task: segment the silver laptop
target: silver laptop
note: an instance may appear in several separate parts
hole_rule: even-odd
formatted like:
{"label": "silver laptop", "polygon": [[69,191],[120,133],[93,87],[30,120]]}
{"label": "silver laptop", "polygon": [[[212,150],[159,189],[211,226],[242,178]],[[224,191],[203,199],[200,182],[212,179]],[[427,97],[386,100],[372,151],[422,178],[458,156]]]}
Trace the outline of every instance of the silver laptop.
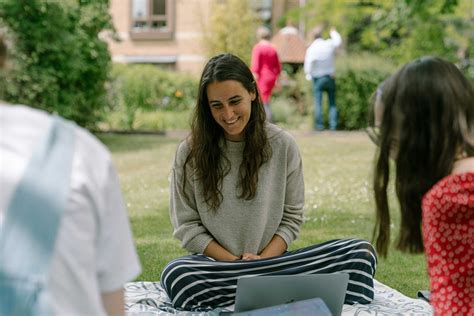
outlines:
{"label": "silver laptop", "polygon": [[322,299],[330,311],[332,315],[341,315],[344,300],[349,278],[348,273],[333,273],[331,274],[293,275],[277,276],[260,276],[240,278],[237,283],[236,298],[234,312],[239,313],[271,306],[286,304],[298,301],[306,300],[318,297]]}

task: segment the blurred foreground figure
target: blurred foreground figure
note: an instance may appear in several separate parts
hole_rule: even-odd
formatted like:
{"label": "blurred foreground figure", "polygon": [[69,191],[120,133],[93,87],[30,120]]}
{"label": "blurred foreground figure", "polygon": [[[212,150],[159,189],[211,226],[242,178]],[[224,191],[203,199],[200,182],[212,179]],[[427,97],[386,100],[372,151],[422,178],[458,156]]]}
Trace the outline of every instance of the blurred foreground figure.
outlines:
{"label": "blurred foreground figure", "polygon": [[[123,285],[138,276],[140,269],[116,173],[108,149],[87,131],[66,120],[26,106],[8,104],[0,100],[0,308],[0,315],[124,315]],[[6,56],[6,46],[0,35],[0,62],[3,66]]]}
{"label": "blurred foreground figure", "polygon": [[377,212],[376,225],[377,249],[379,254],[386,256],[390,239],[390,218],[387,194],[390,172],[389,160],[393,159],[395,163],[395,184],[401,212],[401,225],[397,248],[409,252],[425,252],[427,260],[431,286],[430,300],[437,315],[474,315],[474,87],[454,64],[436,57],[423,57],[405,65],[379,88],[374,107],[374,123],[369,135],[379,147],[374,173],[374,186]]}

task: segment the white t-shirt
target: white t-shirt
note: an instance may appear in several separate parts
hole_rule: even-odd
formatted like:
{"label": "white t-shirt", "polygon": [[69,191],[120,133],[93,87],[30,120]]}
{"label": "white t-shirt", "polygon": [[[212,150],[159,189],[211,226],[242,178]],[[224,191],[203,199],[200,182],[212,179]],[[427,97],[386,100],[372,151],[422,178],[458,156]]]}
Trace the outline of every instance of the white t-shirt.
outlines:
{"label": "white t-shirt", "polygon": [[314,78],[317,77],[321,77],[327,75],[334,75],[335,69],[334,63],[334,59],[337,47],[341,46],[342,40],[340,34],[336,31],[332,30],[330,33],[330,39],[326,39],[319,38],[313,41],[313,42],[308,48],[305,55],[304,68],[304,73]]}
{"label": "white t-shirt", "polygon": [[[53,312],[57,315],[104,315],[105,311],[102,304],[101,294],[115,291],[121,289],[125,283],[134,279],[140,272],[140,266],[133,242],[126,209],[122,197],[116,172],[109,153],[105,146],[87,131],[78,127],[75,132],[75,149],[72,168],[70,193],[67,207],[62,216],[54,252],[51,259],[50,272],[50,279],[46,290],[50,297]],[[34,149],[48,131],[52,121],[51,116],[44,112],[23,106],[11,106],[0,103],[0,227],[1,227],[8,203],[25,169]]]}

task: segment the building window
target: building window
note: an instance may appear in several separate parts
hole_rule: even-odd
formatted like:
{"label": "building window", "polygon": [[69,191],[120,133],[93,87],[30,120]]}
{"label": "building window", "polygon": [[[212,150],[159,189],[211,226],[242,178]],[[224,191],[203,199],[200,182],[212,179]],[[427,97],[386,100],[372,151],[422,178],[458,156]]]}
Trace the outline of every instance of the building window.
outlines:
{"label": "building window", "polygon": [[174,29],[174,0],[132,0],[132,6],[131,10],[132,14],[131,19],[132,23],[131,28],[131,39],[170,39],[173,37]]}

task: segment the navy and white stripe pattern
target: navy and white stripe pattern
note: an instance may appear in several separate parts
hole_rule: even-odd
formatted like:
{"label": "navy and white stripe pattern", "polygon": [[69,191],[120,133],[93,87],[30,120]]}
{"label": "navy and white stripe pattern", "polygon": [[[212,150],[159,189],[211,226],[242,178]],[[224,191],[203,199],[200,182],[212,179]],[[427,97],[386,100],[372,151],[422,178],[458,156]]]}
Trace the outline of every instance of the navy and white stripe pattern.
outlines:
{"label": "navy and white stripe pattern", "polygon": [[206,307],[218,308],[234,304],[237,280],[242,276],[310,274],[343,272],[348,273],[350,277],[345,299],[346,304],[360,303],[365,304],[369,303],[374,299],[373,278],[376,268],[376,254],[371,244],[365,240],[355,239],[346,239],[344,240],[334,240],[289,252],[277,257],[251,261],[238,261],[226,262],[218,261],[203,255],[191,255],[172,260],[164,269],[161,276],[161,283],[169,297],[174,307],[186,310],[199,310]]}

